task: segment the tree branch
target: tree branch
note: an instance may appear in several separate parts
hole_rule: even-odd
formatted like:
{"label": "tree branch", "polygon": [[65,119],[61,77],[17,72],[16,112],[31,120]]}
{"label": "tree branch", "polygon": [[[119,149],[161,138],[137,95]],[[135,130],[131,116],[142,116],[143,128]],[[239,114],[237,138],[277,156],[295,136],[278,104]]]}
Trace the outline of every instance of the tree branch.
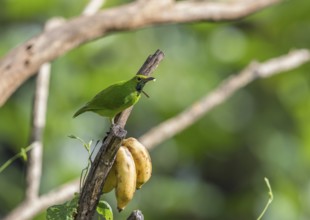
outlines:
{"label": "tree branch", "polygon": [[163,122],[150,130],[138,139],[150,149],[156,146],[166,140],[179,133],[190,126],[215,107],[222,103],[238,90],[258,78],[266,78],[282,72],[294,69],[305,63],[310,61],[310,51],[306,49],[299,49],[277,58],[271,59],[263,63],[253,62],[237,75],[234,75],[225,80],[214,90],[200,100],[199,100],[179,114]]}
{"label": "tree branch", "polygon": [[46,62],[41,68],[37,77],[36,85],[36,89],[33,107],[32,126],[32,131],[30,140],[30,144],[33,144],[33,148],[28,154],[28,160],[26,180],[27,185],[26,188],[26,199],[29,203],[34,200],[38,197],[40,184],[42,165],[42,147],[43,149],[42,138],[43,132],[45,125],[46,110],[47,104],[49,83],[50,69],[50,64]]}
{"label": "tree branch", "polygon": [[159,0],[150,0],[148,1],[137,1],[121,6],[105,10],[90,16],[82,16],[74,18],[61,25],[50,30],[46,30],[37,36],[18,46],[0,60],[0,106],[2,106],[15,90],[27,79],[36,73],[42,64],[52,60],[58,57],[84,43],[106,35],[112,32],[134,30],[152,25],[201,21],[223,21],[239,19],[267,7],[280,1],[281,0],[242,0],[235,2],[231,2],[185,1]]}
{"label": "tree branch", "polygon": [[102,193],[102,189],[107,175],[114,161],[117,152],[123,139],[124,139],[127,133],[122,127],[117,124],[111,127],[109,134],[105,137],[101,147],[95,158],[94,162],[91,164],[91,168],[88,175],[79,198],[77,213],[75,219],[84,220],[88,219],[92,219],[93,216],[99,201],[100,196]]}
{"label": "tree branch", "polygon": [[[46,116],[46,112],[48,96],[49,88],[50,70],[51,66],[50,63],[44,63],[41,67],[37,76],[35,94],[33,103],[32,120],[30,141],[30,144],[33,144],[33,149],[29,151],[28,155],[28,159],[26,181],[26,195],[25,200],[29,202],[33,202],[39,195],[40,181],[41,177],[42,163],[42,157],[43,145],[42,141],[43,131],[45,126]],[[47,22],[44,29],[50,29],[55,27],[60,24],[65,20],[58,18],[54,18]]]}
{"label": "tree branch", "polygon": [[72,181],[65,184],[39,197],[31,202],[29,202],[25,200],[16,208],[6,216],[2,219],[5,220],[16,220],[16,219],[20,220],[33,219],[34,216],[46,209],[50,206],[55,204],[59,204],[64,202],[72,198],[75,192],[79,190],[79,179]]}
{"label": "tree branch", "polygon": [[[103,139],[102,145],[93,162],[85,183],[82,189],[79,199],[77,213],[75,219],[82,220],[88,220],[92,219],[99,201],[105,181],[106,177],[114,162],[116,154],[119,148],[122,141],[125,137],[127,132],[123,129],[130,114],[132,107],[129,108],[129,109],[122,112],[116,120],[116,124],[111,126],[109,134]],[[150,75],[155,69],[158,65],[160,61],[164,58],[164,54],[159,49],[153,55],[148,57],[148,58],[138,72],[138,74]]]}

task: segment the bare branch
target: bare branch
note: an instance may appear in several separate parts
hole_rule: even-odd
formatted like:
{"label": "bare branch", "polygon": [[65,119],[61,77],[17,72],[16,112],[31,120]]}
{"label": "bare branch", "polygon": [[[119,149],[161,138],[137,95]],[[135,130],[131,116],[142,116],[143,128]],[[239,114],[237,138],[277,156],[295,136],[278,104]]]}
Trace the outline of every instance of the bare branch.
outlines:
{"label": "bare branch", "polygon": [[41,177],[42,163],[42,138],[43,132],[45,125],[46,110],[47,104],[49,83],[50,71],[50,64],[46,62],[41,68],[37,77],[36,88],[33,107],[32,126],[32,132],[30,140],[30,144],[33,144],[33,149],[28,153],[29,155],[27,170],[26,183],[27,183],[26,190],[26,201],[30,202],[37,198],[39,194],[40,181]]}
{"label": "bare branch", "polygon": [[286,55],[269,60],[263,63],[256,63],[254,62],[247,67],[237,75],[234,75],[222,82],[217,88],[185,110],[177,115],[163,122],[146,133],[138,139],[150,149],[156,146],[166,140],[179,133],[194,123],[211,110],[218,105],[222,103],[236,91],[245,86],[257,78],[262,78],[269,77],[273,75],[281,73],[281,72],[291,70],[300,66],[305,63],[310,61],[310,51],[306,49],[301,49],[290,52]]}
{"label": "bare branch", "polygon": [[50,30],[46,30],[40,34],[17,47],[0,60],[0,105],[1,107],[10,96],[27,78],[36,73],[42,64],[58,57],[84,43],[106,35],[112,32],[133,30],[153,25],[172,23],[179,23],[199,21],[221,21],[239,19],[262,9],[280,1],[281,0],[243,0],[228,3],[201,1],[192,1],[150,0],[148,1],[137,1],[121,6],[102,11],[90,16],[81,16],[70,20],[65,23]]}
{"label": "bare branch", "polygon": [[17,219],[22,220],[31,219],[36,215],[41,212],[45,210],[50,206],[56,204],[60,204],[72,198],[75,192],[79,191],[79,181],[78,179],[71,182],[65,184],[56,189],[53,190],[30,202],[26,201],[22,202],[19,206],[2,219],[5,220],[15,220]]}
{"label": "bare branch", "polygon": [[[31,133],[30,140],[30,144],[33,144],[33,149],[28,153],[29,157],[28,161],[26,181],[26,196],[25,200],[28,202],[32,202],[38,197],[39,193],[41,175],[42,165],[42,155],[43,147],[42,140],[43,132],[45,125],[48,94],[49,87],[50,71],[51,66],[50,63],[46,63],[41,66],[37,77],[36,84],[35,95],[33,104]],[[55,18],[48,21],[45,26],[46,30],[56,27],[65,21],[61,18]]]}
{"label": "bare branch", "polygon": [[200,21],[229,21],[239,19],[254,13],[259,10],[269,6],[280,1],[278,0],[260,0],[256,1],[246,0],[240,0],[242,1],[224,2],[200,1],[181,1],[178,3],[174,4],[174,7],[170,7],[163,11],[157,19],[161,22],[168,23],[172,23]]}

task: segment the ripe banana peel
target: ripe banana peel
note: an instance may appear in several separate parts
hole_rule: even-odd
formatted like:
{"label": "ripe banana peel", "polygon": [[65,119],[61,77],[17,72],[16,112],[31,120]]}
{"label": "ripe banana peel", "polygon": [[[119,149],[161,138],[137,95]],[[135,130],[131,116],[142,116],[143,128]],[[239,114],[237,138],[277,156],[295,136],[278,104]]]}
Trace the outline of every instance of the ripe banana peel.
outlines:
{"label": "ripe banana peel", "polygon": [[136,189],[136,170],[134,161],[132,156],[128,149],[122,146],[121,146],[117,153],[115,161],[116,180],[116,184],[115,193],[117,201],[117,208],[119,212],[123,210],[126,206],[132,199],[135,191]]}
{"label": "ripe banana peel", "polygon": [[136,188],[140,189],[144,183],[145,183],[150,179],[152,171],[152,165],[150,156],[147,150],[144,145],[141,144],[137,139],[130,137],[131,138],[124,139],[122,143],[130,152],[131,153],[135,163],[137,177]]}
{"label": "ripe banana peel", "polygon": [[116,155],[115,161],[106,179],[103,189],[103,193],[107,193],[115,188],[115,193],[117,201],[117,207],[120,213],[126,206],[132,199],[134,195],[135,190],[141,188],[143,184],[147,182],[150,179],[152,171],[152,165],[150,156],[147,150],[137,139],[130,137],[131,138],[124,139],[121,146]]}

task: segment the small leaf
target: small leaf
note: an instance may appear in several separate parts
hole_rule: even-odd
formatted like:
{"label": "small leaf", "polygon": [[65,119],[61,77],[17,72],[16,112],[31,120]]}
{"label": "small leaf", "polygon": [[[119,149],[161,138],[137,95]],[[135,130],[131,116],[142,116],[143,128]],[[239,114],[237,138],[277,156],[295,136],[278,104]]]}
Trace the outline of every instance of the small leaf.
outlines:
{"label": "small leaf", "polygon": [[101,216],[104,218],[102,219],[109,220],[113,220],[113,214],[111,206],[105,201],[101,198],[100,199],[100,200],[96,209],[97,213]]}
{"label": "small leaf", "polygon": [[74,135],[68,135],[68,137],[74,139],[78,139],[78,137]]}
{"label": "small leaf", "polygon": [[90,149],[92,144],[92,140],[90,140],[88,144],[86,144],[87,151],[90,152]]}

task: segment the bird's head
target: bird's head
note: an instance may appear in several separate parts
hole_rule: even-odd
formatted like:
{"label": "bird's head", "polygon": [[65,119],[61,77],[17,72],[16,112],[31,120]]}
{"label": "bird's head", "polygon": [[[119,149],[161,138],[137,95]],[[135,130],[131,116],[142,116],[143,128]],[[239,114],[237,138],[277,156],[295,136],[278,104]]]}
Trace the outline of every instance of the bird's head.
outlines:
{"label": "bird's head", "polygon": [[154,77],[150,77],[142,75],[136,75],[133,79],[136,83],[136,90],[139,92],[143,92],[143,88],[147,82],[152,81],[156,80],[155,79]]}

